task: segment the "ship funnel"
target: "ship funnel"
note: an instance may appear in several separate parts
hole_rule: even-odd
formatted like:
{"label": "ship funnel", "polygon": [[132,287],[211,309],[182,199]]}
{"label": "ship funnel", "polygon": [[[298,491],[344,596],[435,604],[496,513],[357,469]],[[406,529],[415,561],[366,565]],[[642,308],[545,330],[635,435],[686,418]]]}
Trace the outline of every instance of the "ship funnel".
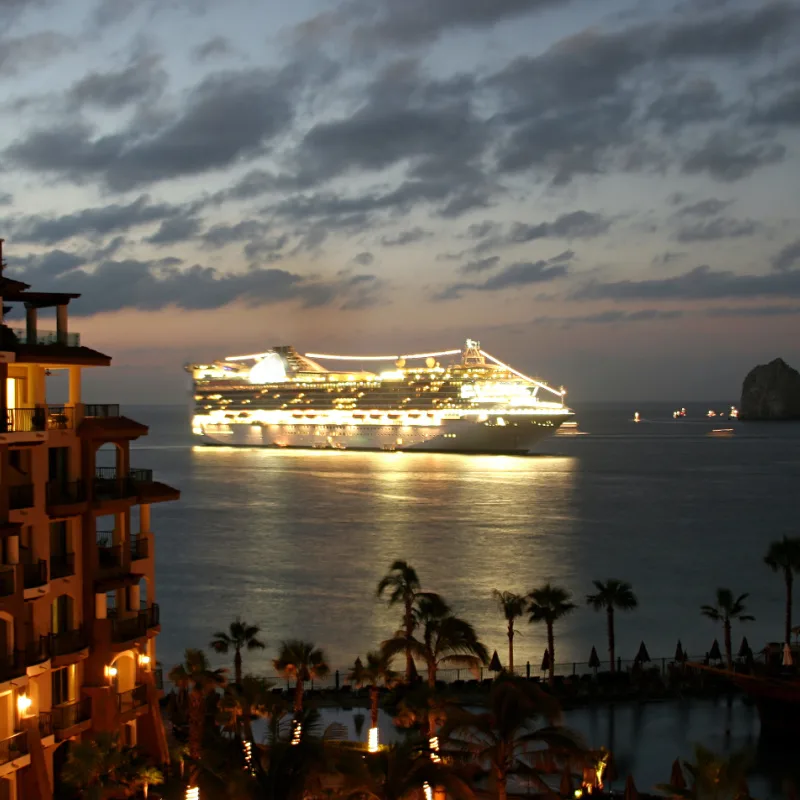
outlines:
{"label": "ship funnel", "polygon": [[481,351],[481,346],[479,341],[467,339],[462,354],[462,364],[465,366],[485,366],[485,359]]}

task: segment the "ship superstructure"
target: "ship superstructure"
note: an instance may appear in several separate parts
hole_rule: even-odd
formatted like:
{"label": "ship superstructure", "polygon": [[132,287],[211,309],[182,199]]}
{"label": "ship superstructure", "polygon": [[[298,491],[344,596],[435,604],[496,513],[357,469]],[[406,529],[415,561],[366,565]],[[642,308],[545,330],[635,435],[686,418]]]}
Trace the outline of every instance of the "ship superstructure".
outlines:
{"label": "ship superstructure", "polygon": [[193,432],[210,444],[347,449],[412,450],[495,453],[524,453],[574,415],[564,402],[565,391],[529,377],[488,354],[477,341],[468,340],[462,349],[427,353],[380,356],[357,356],[310,353],[303,355],[290,346],[279,346],[262,353],[230,357],[212,364],[186,366],[193,377],[194,399]]}

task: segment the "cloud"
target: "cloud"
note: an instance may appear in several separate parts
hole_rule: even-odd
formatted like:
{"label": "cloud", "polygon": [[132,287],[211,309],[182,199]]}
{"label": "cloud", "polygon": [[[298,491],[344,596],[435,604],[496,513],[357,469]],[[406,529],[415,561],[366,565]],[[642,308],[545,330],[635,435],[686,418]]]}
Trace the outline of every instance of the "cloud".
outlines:
{"label": "cloud", "polygon": [[180,259],[104,261],[91,270],[82,265],[78,268],[62,254],[39,257],[14,272],[21,278],[36,283],[43,290],[76,292],[82,295],[75,303],[75,313],[86,315],[127,309],[154,310],[173,307],[189,310],[219,308],[237,302],[256,307],[291,301],[300,303],[303,307],[334,306],[341,308],[363,308],[379,302],[383,285],[375,276],[359,275],[327,280],[271,268],[256,268],[241,272],[221,272],[213,268],[195,265],[187,269],[179,269]]}
{"label": "cloud", "polygon": [[141,225],[172,218],[181,213],[180,207],[162,203],[152,204],[148,195],[142,195],[127,205],[115,204],[87,209],[56,217],[35,214],[28,216],[4,221],[4,225],[10,228],[16,241],[50,246],[77,236],[91,237],[104,236],[111,233],[128,230]]}
{"label": "cloud", "polygon": [[611,310],[585,315],[554,317],[540,317],[532,320],[532,324],[557,324],[567,328],[574,325],[620,324],[680,319],[684,316],[685,312],[677,310],[643,309],[636,311]]}
{"label": "cloud", "polygon": [[148,97],[155,98],[167,83],[168,75],[161,65],[161,58],[153,55],[136,57],[126,68],[115,71],[92,72],[75,83],[67,93],[67,103],[76,108],[91,106],[109,110],[115,110]]}
{"label": "cloud", "polygon": [[192,92],[182,111],[162,124],[156,131],[146,133],[134,131],[96,136],[90,128],[79,122],[59,129],[38,129],[5,150],[11,164],[36,172],[50,173],[79,184],[98,177],[114,190],[123,191],[142,185],[230,166],[262,153],[267,142],[286,129],[292,117],[292,107],[289,100],[289,83],[274,73],[256,69],[247,71],[217,73],[206,78]]}
{"label": "cloud", "polygon": [[782,248],[771,260],[772,267],[779,271],[787,271],[796,265],[800,264],[800,238]]}
{"label": "cloud", "polygon": [[189,241],[195,238],[203,225],[199,219],[192,217],[174,217],[174,218],[163,221],[156,232],[144,241],[156,245],[169,245]]}
{"label": "cloud", "polygon": [[370,252],[365,251],[355,255],[352,260],[355,263],[362,266],[369,266],[374,263],[375,259],[374,255]]}
{"label": "cloud", "polygon": [[749,141],[735,132],[718,132],[711,135],[702,146],[686,158],[683,164],[683,172],[687,174],[697,174],[705,172],[715,179],[725,182],[733,182],[749,176],[760,167],[781,162],[786,154],[786,149],[782,144],[771,142]]}
{"label": "cloud", "polygon": [[666,252],[654,256],[651,263],[655,265],[666,266],[677,261],[682,260],[689,254],[685,252],[664,251]]}
{"label": "cloud", "polygon": [[470,224],[467,229],[465,236],[471,239],[480,239],[490,234],[499,232],[501,226],[496,222],[488,220],[484,220],[483,222]]}
{"label": "cloud", "polygon": [[459,272],[466,274],[475,274],[494,269],[499,265],[500,260],[500,256],[493,256],[469,262],[459,268]]}
{"label": "cloud", "polygon": [[647,119],[658,122],[665,133],[673,133],[687,125],[724,118],[728,112],[723,103],[722,95],[715,83],[707,78],[695,78],[675,89],[667,91],[651,103],[647,111]]}
{"label": "cloud", "polygon": [[704,310],[703,314],[707,316],[718,317],[768,317],[791,316],[800,315],[800,306],[745,306],[741,307],[715,307]]}
{"label": "cloud", "polygon": [[710,220],[704,220],[682,226],[676,234],[675,238],[682,243],[709,241],[751,236],[761,230],[763,226],[754,220],[739,220],[728,217],[718,217]]}
{"label": "cloud", "polygon": [[800,85],[786,91],[773,100],[767,107],[754,113],[751,117],[751,122],[766,125],[800,126]]}
{"label": "cloud", "polygon": [[216,57],[220,57],[232,54],[234,50],[229,40],[225,36],[217,35],[201,43],[192,50],[192,55],[195,60],[199,62],[203,62]]}
{"label": "cloud", "polygon": [[269,227],[266,223],[253,219],[248,219],[233,224],[219,223],[212,226],[203,234],[203,239],[206,244],[214,248],[221,248],[229,244],[248,240],[259,239],[264,236]]}
{"label": "cloud", "polygon": [[447,300],[459,298],[465,291],[493,292],[515,287],[548,282],[566,276],[568,272],[568,266],[564,264],[555,264],[541,260],[536,262],[523,262],[513,263],[492,275],[482,282],[476,283],[464,282],[451,284],[434,295],[434,300]]}
{"label": "cloud", "polygon": [[765,297],[800,297],[800,271],[775,272],[768,274],[740,274],[726,270],[713,270],[707,266],[701,266],[674,277],[659,279],[609,281],[591,281],[573,291],[570,298],[577,300],[681,300]]}
{"label": "cloud", "polygon": [[[53,31],[43,31],[16,37],[0,37],[0,76],[4,77],[17,75],[21,72],[27,72],[56,58],[74,46],[73,38]],[[5,2],[0,3],[0,13]],[[23,3],[17,3],[21,7]]]}
{"label": "cloud", "polygon": [[0,206],[11,205],[13,204],[13,195],[8,192],[0,192]]}
{"label": "cloud", "polygon": [[417,226],[413,228],[401,231],[393,236],[385,236],[381,238],[381,244],[388,247],[403,246],[412,243],[418,242],[433,235],[432,232]]}
{"label": "cloud", "polygon": [[704,200],[695,202],[681,207],[677,213],[679,216],[692,216],[703,217],[714,216],[718,214],[734,202],[731,200],[722,200],[715,198],[709,198]]}

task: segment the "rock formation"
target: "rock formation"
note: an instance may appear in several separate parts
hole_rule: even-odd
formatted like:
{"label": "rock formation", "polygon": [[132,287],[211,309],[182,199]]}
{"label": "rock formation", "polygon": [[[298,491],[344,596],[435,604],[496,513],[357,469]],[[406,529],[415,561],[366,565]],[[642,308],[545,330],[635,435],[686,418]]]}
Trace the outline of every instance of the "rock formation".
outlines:
{"label": "rock formation", "polygon": [[740,420],[800,420],[800,374],[779,357],[767,364],[755,367],[748,374],[743,383],[740,407]]}

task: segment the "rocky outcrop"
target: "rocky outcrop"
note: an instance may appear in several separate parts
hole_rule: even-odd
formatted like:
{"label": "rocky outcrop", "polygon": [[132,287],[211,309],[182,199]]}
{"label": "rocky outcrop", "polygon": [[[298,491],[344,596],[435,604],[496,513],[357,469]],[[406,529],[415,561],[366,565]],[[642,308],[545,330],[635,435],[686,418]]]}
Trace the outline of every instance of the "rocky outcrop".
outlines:
{"label": "rocky outcrop", "polygon": [[743,383],[740,407],[740,420],[800,420],[800,373],[778,358],[765,365],[760,365],[752,369],[746,377]]}

